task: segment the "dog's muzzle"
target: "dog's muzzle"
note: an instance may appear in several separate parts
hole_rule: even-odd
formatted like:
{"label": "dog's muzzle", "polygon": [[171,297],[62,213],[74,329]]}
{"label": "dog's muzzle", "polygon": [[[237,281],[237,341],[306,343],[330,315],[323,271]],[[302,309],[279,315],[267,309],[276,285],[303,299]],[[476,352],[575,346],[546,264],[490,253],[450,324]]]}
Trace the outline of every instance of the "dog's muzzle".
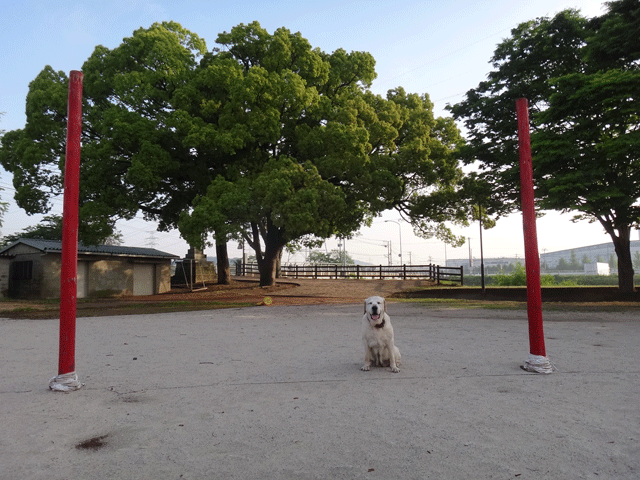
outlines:
{"label": "dog's muzzle", "polygon": [[[381,315],[372,313],[371,315],[370,313],[370,318],[372,321],[376,322],[381,319]],[[374,327],[378,329],[382,329],[385,325],[385,321],[383,317],[381,323],[374,323],[373,326]]]}

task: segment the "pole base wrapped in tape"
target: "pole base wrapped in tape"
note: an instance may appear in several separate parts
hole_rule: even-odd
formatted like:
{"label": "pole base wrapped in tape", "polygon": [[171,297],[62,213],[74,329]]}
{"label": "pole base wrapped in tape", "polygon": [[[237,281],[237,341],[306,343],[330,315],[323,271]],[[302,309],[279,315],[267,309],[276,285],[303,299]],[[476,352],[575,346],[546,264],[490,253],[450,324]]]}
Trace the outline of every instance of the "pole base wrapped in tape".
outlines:
{"label": "pole base wrapped in tape", "polygon": [[49,387],[51,390],[65,392],[74,391],[80,389],[84,384],[80,382],[77,375],[75,371],[64,374],[61,374],[57,376],[52,378],[49,383]]}
{"label": "pole base wrapped in tape", "polygon": [[555,369],[546,356],[542,356],[530,354],[529,355],[525,363],[521,368],[526,371],[547,374],[552,373]]}

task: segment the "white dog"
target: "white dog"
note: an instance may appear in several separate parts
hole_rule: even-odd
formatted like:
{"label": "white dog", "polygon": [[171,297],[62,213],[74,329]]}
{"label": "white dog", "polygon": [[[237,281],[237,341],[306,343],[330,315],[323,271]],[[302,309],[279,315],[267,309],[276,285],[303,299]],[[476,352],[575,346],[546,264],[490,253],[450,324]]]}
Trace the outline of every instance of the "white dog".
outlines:
{"label": "white dog", "polygon": [[369,371],[372,364],[375,366],[389,366],[392,372],[396,373],[400,371],[398,367],[401,363],[401,357],[399,349],[394,344],[394,333],[389,316],[386,312],[386,303],[384,298],[379,296],[374,296],[367,298],[364,302],[364,314],[362,324],[362,329],[363,341],[365,348],[365,363],[360,369],[364,371]]}

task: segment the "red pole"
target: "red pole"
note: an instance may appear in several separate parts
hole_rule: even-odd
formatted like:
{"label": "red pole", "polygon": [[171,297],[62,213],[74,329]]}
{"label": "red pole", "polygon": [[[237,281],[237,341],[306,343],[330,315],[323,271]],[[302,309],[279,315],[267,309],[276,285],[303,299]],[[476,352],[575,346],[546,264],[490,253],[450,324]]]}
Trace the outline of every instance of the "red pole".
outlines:
{"label": "red pole", "polygon": [[529,326],[530,354],[546,357],[544,340],[542,314],[539,255],[537,241],[533,180],[532,159],[530,141],[528,107],[528,102],[526,98],[519,98],[516,102],[518,125],[521,187],[526,270],[527,284],[527,302]]}
{"label": "red pole", "polygon": [[61,276],[59,362],[58,375],[71,373],[75,371],[75,347],[76,325],[77,287],[78,218],[80,154],[81,150],[83,73],[77,71],[71,71],[69,83],[68,106],[68,118],[64,184]]}

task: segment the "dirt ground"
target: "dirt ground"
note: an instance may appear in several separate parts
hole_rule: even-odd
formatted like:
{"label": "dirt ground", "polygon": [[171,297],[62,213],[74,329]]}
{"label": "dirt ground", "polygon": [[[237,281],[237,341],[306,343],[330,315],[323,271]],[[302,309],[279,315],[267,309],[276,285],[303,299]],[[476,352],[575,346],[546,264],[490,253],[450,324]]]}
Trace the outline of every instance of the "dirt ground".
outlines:
{"label": "dirt ground", "polygon": [[[360,304],[367,296],[376,295],[398,299],[402,298],[427,299],[458,305],[487,306],[499,303],[514,308],[526,308],[526,289],[487,289],[487,294],[481,294],[479,288],[427,288],[435,286],[427,280],[351,280],[306,279],[283,280],[271,287],[260,287],[257,279],[235,277],[230,285],[209,284],[206,288],[193,291],[177,288],[168,293],[149,296],[80,299],[77,303],[77,317],[83,317],[200,310],[235,307],[268,305]],[[638,294],[624,301],[615,297],[616,288],[589,288],[568,288],[549,293],[543,291],[543,302],[549,307],[556,309],[579,308],[603,309],[640,308]],[[18,300],[5,299],[0,302],[0,317],[22,319],[59,318],[59,300]]]}
{"label": "dirt ground", "polygon": [[[432,286],[431,282],[423,280],[312,280],[306,279],[284,280],[271,287],[260,287],[257,279],[253,280],[235,278],[230,285],[208,284],[206,290],[191,291],[175,287],[171,292],[158,295],[96,299],[80,299],[77,303],[77,317],[100,316],[222,308],[237,306],[270,305],[356,304],[361,303],[367,296],[376,295],[389,297],[398,292],[413,290]],[[59,314],[59,301],[14,300],[8,299],[0,302],[0,316],[7,318],[56,318]]]}

